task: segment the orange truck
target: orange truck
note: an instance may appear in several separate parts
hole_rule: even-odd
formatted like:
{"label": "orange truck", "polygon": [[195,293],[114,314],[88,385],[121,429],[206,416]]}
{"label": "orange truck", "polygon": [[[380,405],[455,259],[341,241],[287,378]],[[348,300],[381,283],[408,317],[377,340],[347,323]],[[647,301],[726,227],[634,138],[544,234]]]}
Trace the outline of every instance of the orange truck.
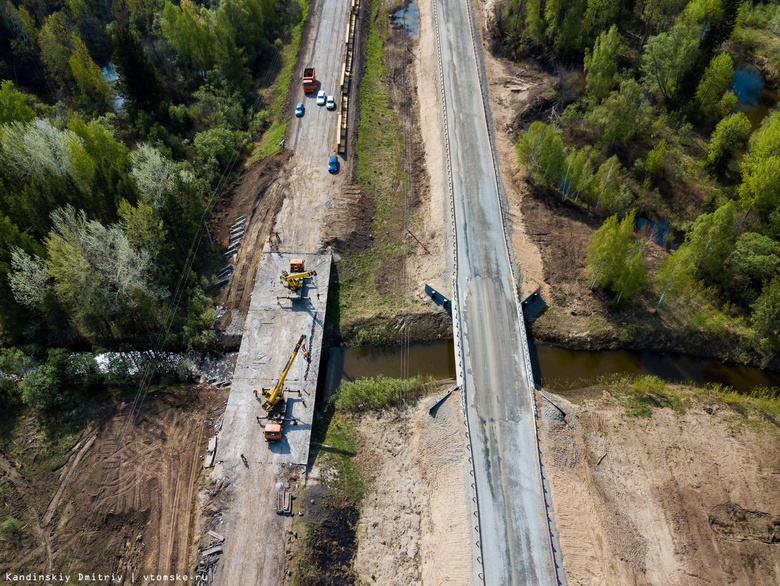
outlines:
{"label": "orange truck", "polygon": [[315,67],[308,67],[304,68],[303,75],[303,88],[305,93],[310,93],[316,91]]}

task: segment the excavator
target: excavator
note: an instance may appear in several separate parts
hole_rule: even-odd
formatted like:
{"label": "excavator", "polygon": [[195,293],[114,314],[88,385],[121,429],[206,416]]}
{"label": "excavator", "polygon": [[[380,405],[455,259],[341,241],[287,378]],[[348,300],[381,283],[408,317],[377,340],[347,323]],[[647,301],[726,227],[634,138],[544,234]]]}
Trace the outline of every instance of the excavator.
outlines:
{"label": "excavator", "polygon": [[264,436],[267,441],[276,441],[281,439],[282,435],[282,427],[286,411],[286,402],[284,399],[284,381],[298,353],[306,338],[306,335],[302,335],[295,347],[276,385],[273,389],[263,389],[263,396],[265,400],[261,407],[268,413],[267,417],[268,421],[264,428]]}
{"label": "excavator", "polygon": [[304,271],[304,260],[300,259],[292,259],[290,262],[290,272],[283,271],[280,278],[288,286],[291,291],[298,291],[302,286],[305,278],[316,276],[316,271]]}

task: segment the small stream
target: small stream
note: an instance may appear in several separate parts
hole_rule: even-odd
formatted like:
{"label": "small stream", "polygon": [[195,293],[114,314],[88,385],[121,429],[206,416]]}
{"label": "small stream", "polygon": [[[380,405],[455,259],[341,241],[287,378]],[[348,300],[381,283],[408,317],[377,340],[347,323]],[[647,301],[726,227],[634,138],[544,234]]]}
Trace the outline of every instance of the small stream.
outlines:
{"label": "small stream", "polygon": [[[635,375],[653,375],[670,382],[715,383],[729,386],[740,392],[746,392],[757,386],[780,386],[780,375],[749,366],[728,365],[721,362],[677,354],[617,350],[595,351],[573,351],[545,344],[531,344],[531,356],[535,382],[550,391],[562,390],[582,386],[599,377],[616,373]],[[353,380],[363,377],[372,377],[380,374],[391,377],[401,377],[402,348],[398,346],[331,349],[326,378],[325,393],[327,398],[334,392],[342,380]],[[450,341],[411,345],[409,353],[409,374],[431,375],[435,378],[455,378],[454,343]]]}

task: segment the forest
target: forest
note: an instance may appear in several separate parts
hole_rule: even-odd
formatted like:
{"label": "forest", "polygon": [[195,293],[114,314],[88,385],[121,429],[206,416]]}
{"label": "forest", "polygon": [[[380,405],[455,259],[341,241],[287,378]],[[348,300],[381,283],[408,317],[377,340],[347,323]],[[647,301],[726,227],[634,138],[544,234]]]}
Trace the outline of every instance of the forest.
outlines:
{"label": "forest", "polygon": [[[68,406],[64,389],[95,386],[93,351],[140,349],[203,351],[214,347],[213,269],[222,257],[202,245],[203,225],[219,182],[234,178],[233,163],[249,154],[256,139],[275,123],[273,109],[259,94],[280,69],[280,54],[290,29],[301,22],[305,6],[286,0],[215,0],[206,2],[155,0],[0,0],[0,324],[2,372],[14,376],[28,369],[30,356],[38,364],[22,385],[22,400],[43,409]],[[72,351],[86,352],[88,365],[65,359]],[[17,387],[4,378],[3,391]]]}
{"label": "forest", "polygon": [[[545,121],[534,121],[520,132],[516,145],[518,160],[535,188],[556,192],[561,199],[605,219],[593,235],[584,261],[591,288],[608,294],[613,307],[629,305],[657,312],[675,298],[696,309],[693,320],[679,326],[706,331],[716,339],[727,331],[738,333],[750,351],[766,354],[780,349],[780,113],[776,105],[776,91],[780,77],[780,7],[777,3],[736,0],[511,0],[499,6],[492,27],[494,50],[515,60],[531,60],[555,71],[560,79]],[[748,118],[738,76],[750,75],[775,91],[775,103],[764,104],[763,116]],[[667,253],[651,254],[650,242],[658,235],[638,228],[638,218],[669,228],[662,241]]]}

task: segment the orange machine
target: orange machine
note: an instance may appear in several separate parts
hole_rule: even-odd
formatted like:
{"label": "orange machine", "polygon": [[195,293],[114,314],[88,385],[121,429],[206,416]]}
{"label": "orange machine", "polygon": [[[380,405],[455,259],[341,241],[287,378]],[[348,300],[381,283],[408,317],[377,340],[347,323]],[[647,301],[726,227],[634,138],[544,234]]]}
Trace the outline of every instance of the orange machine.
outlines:
{"label": "orange machine", "polygon": [[315,76],[315,68],[311,67],[306,67],[308,68],[304,68],[303,75],[303,88],[305,93],[310,93],[315,91],[317,86]]}

